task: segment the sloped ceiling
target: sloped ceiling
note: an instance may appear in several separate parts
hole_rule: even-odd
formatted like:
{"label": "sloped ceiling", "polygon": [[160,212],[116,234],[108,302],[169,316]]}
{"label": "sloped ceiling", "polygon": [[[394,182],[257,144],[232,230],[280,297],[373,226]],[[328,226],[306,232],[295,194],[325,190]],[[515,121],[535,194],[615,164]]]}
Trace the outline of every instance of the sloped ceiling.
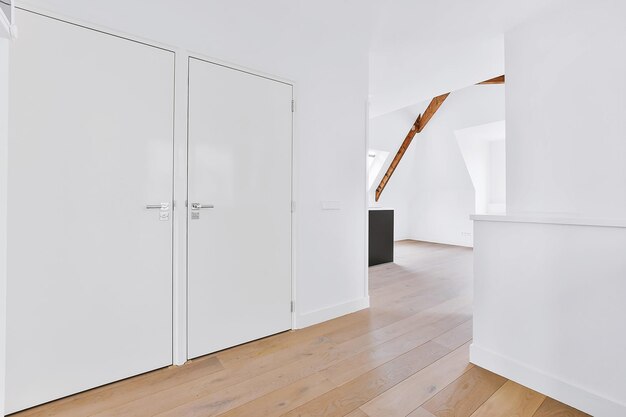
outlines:
{"label": "sloped ceiling", "polygon": [[446,92],[455,90],[504,73],[504,33],[535,14],[562,6],[566,0],[380,0],[377,4],[376,22],[372,34],[370,57],[370,116],[373,117],[396,110]]}
{"label": "sloped ceiling", "polygon": [[10,27],[11,23],[10,15],[11,11],[10,7],[8,3],[3,2],[7,0],[0,0],[0,37],[5,38],[9,38],[11,34],[11,31]]}

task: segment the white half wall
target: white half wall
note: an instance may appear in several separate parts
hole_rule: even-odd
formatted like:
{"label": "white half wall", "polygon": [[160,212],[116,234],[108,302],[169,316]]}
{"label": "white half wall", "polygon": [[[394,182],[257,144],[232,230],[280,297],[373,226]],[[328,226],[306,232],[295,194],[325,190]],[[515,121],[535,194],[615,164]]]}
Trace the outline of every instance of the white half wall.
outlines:
{"label": "white half wall", "polygon": [[[84,0],[36,0],[27,3],[38,8],[99,26],[171,46],[176,50],[193,52],[241,67],[294,81],[296,94],[294,167],[296,211],[295,218],[296,327],[300,316],[326,309],[336,312],[335,306],[366,299],[365,217],[366,211],[363,193],[366,188],[366,105],[368,94],[368,68],[370,8],[356,0],[341,2],[326,0],[315,2],[288,2],[277,0],[258,2],[248,0],[224,1],[192,1],[176,7],[170,2],[162,0],[110,1],[105,6]],[[338,202],[339,210],[322,210],[323,201]]]}
{"label": "white half wall", "polygon": [[[504,120],[504,85],[486,86],[471,86],[452,93],[422,132],[416,135],[384,191],[378,203],[374,203],[374,193],[378,181],[370,192],[370,205],[395,208],[396,237],[472,247],[472,226],[469,215],[475,212],[475,190],[455,134],[459,130]],[[389,151],[390,156],[381,176],[387,168],[417,116],[425,110],[430,100],[392,113],[370,119],[370,143],[373,148]]]}
{"label": "white half wall", "polygon": [[8,130],[8,73],[9,51],[9,41],[0,34],[0,415],[4,415],[5,385],[6,321],[6,300],[7,244],[6,238],[7,234],[7,202]]}
{"label": "white half wall", "polygon": [[626,413],[626,362],[623,357],[626,350],[626,334],[624,330],[626,278],[626,223],[614,226],[572,225],[566,220],[552,220],[553,224],[540,219],[485,220],[479,216],[475,224],[474,268],[475,272],[474,337],[470,355],[472,362],[597,417],[623,417]]}

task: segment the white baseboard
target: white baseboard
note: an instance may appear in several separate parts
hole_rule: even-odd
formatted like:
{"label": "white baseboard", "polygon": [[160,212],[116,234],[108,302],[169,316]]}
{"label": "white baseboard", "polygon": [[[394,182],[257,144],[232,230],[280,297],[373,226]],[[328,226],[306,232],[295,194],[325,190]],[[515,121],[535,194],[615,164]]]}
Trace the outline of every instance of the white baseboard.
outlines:
{"label": "white baseboard", "polygon": [[410,237],[404,240],[411,240],[421,242],[432,243],[446,245],[473,248],[473,243],[469,243],[462,241],[451,240],[449,241],[444,241],[435,239]]}
{"label": "white baseboard", "polygon": [[311,312],[299,315],[296,318],[296,329],[299,329],[323,322],[348,314],[370,307],[369,296],[363,298],[339,304],[321,309]]}
{"label": "white baseboard", "polygon": [[515,360],[472,344],[470,348],[470,362],[474,364],[518,383],[596,417],[621,417],[626,416],[626,405],[617,402],[563,380],[556,376],[547,374]]}

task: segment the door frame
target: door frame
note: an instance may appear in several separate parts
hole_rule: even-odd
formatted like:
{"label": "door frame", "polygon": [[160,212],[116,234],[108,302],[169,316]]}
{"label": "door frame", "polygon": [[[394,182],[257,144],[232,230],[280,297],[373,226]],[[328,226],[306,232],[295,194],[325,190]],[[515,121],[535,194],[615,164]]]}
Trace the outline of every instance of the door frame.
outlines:
{"label": "door frame", "polygon": [[[26,0],[15,8],[42,16],[146,45],[172,52],[175,56],[174,85],[174,124],[173,141],[174,153],[173,164],[174,176],[173,180],[172,215],[173,240],[172,245],[172,288],[173,292],[172,309],[172,365],[181,366],[188,361],[187,346],[187,236],[188,158],[188,64],[191,57],[291,85],[292,89],[292,100],[297,103],[297,86],[293,80],[226,61],[200,53],[189,51],[187,49],[140,36],[54,12],[32,4]],[[292,329],[296,329],[296,320],[298,308],[296,297],[296,285],[297,209],[298,183],[296,174],[298,167],[297,159],[296,116],[297,104],[292,116],[292,173],[291,256],[291,290],[293,306],[291,314],[292,320]],[[5,341],[5,333],[0,333],[1,339]]]}
{"label": "door frame", "polygon": [[6,94],[0,94],[0,138],[0,340],[3,341],[0,345],[0,415],[4,416],[5,412],[5,376],[6,358],[5,354],[6,326],[6,311],[7,257],[7,240],[6,236],[7,228],[7,210],[8,206],[7,195],[8,173],[8,136],[9,132],[8,125],[8,107],[9,99],[8,95],[9,83],[9,41],[0,35],[0,43],[2,43],[0,53],[0,93],[6,92]]}
{"label": "door frame", "polygon": [[[297,189],[297,178],[295,174],[297,167],[296,149],[297,143],[295,136],[296,110],[296,86],[294,81],[288,79],[230,63],[201,54],[193,52],[188,52],[183,55],[185,59],[187,88],[184,92],[186,100],[185,114],[189,115],[189,63],[192,58],[206,63],[218,65],[223,67],[289,85],[292,89],[292,108],[291,155],[291,258],[291,300],[292,304],[291,315],[291,330],[296,329],[296,313],[297,309],[296,294],[296,229],[297,205],[296,201]],[[185,318],[185,324],[188,323],[187,293],[188,283],[188,253],[187,249],[189,229],[188,214],[184,218],[186,229],[185,254],[185,300],[179,299],[181,309],[184,302]],[[189,128],[188,117],[185,121],[186,127],[186,158],[185,162],[186,176],[186,195],[187,200],[189,180],[188,171]],[[185,327],[185,341],[179,339],[177,343],[184,344],[186,360],[190,359],[188,352],[188,328]],[[186,203],[185,208],[189,210]]]}

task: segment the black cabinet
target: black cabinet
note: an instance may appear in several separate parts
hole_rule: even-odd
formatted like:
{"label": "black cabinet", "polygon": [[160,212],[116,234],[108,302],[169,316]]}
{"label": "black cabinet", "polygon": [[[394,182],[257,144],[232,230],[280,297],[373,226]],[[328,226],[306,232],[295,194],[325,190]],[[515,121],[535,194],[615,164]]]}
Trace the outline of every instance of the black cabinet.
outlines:
{"label": "black cabinet", "polygon": [[369,214],[369,266],[377,265],[384,263],[393,262],[394,240],[394,211],[391,209],[370,209]]}

